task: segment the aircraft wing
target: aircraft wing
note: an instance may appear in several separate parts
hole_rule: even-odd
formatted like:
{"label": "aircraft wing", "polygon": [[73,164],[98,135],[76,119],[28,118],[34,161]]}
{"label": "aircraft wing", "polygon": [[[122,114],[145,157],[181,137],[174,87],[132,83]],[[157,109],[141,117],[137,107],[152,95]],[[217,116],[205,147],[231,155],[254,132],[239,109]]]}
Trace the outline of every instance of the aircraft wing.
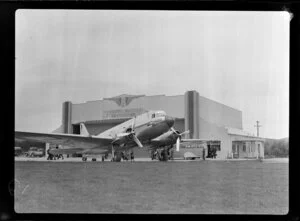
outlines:
{"label": "aircraft wing", "polygon": [[108,138],[100,138],[96,136],[86,136],[70,134],[45,133],[25,132],[16,131],[15,134],[15,139],[18,140],[36,141],[41,142],[54,144],[59,145],[67,146],[66,150],[69,149],[81,149],[81,150],[94,148],[96,147],[101,149],[102,148],[106,150],[111,145],[112,139]]}

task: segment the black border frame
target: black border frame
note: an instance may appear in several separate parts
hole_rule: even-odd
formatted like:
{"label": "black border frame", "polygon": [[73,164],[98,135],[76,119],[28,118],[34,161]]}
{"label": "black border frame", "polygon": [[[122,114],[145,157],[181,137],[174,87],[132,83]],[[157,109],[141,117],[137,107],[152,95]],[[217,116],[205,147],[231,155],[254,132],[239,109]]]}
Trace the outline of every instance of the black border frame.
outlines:
{"label": "black border frame", "polygon": [[1,31],[0,49],[0,65],[5,68],[2,72],[2,97],[3,101],[2,111],[2,130],[0,138],[1,158],[0,201],[0,218],[4,220],[39,219],[93,219],[97,218],[112,219],[128,218],[133,219],[141,219],[145,218],[158,219],[174,219],[176,215],[180,219],[185,218],[180,214],[174,215],[152,214],[148,215],[136,214],[47,214],[16,214],[14,211],[14,197],[8,192],[8,185],[10,181],[14,179],[14,149],[12,148],[14,144],[14,125],[15,71],[15,13],[17,9],[89,9],[93,10],[97,9],[134,10],[207,10],[218,11],[222,10],[229,11],[286,11],[292,14],[292,19],[290,23],[290,127],[290,135],[289,140],[291,148],[289,148],[289,213],[284,215],[186,215],[190,218],[219,219],[228,218],[234,220],[246,219],[247,220],[290,220],[295,221],[299,220],[299,212],[297,204],[300,200],[298,187],[300,187],[298,179],[297,160],[299,156],[299,150],[296,143],[297,129],[300,117],[299,98],[300,90],[298,86],[300,70],[300,64],[299,60],[300,56],[300,36],[299,32],[300,28],[300,4],[294,2],[248,1],[186,1],[181,0],[177,1],[112,1],[62,1],[58,2],[52,1],[8,1],[0,3],[0,17]]}

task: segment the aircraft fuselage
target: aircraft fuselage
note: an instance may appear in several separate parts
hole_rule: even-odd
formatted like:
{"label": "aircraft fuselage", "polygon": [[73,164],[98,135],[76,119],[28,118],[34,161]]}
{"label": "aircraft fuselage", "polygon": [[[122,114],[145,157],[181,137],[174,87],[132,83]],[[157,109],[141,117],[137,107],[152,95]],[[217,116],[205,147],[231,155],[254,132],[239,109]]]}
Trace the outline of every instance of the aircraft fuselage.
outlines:
{"label": "aircraft fuselage", "polygon": [[[164,120],[159,121],[155,122],[149,122],[139,126],[139,127],[135,129],[136,137],[140,140],[142,144],[147,144],[153,139],[168,131],[173,125],[174,123],[174,119],[170,117],[166,116]],[[124,140],[120,140],[119,142],[120,144],[125,143],[127,144],[125,145],[119,145],[121,146],[116,149],[120,150],[127,149],[136,146],[136,144],[130,137],[124,137]]]}
{"label": "aircraft fuselage", "polygon": [[175,144],[178,137],[173,131],[170,130],[164,133],[152,140],[152,145],[148,148],[154,149],[158,149],[162,147],[174,145]]}

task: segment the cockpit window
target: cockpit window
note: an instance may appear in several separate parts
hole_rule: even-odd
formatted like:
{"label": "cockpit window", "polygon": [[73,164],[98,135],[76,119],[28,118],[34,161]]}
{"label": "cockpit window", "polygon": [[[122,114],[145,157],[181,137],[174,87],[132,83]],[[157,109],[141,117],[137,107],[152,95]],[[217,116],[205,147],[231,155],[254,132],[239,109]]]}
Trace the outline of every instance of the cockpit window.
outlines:
{"label": "cockpit window", "polygon": [[161,111],[160,112],[156,112],[155,115],[157,117],[161,117],[165,116],[165,112]]}

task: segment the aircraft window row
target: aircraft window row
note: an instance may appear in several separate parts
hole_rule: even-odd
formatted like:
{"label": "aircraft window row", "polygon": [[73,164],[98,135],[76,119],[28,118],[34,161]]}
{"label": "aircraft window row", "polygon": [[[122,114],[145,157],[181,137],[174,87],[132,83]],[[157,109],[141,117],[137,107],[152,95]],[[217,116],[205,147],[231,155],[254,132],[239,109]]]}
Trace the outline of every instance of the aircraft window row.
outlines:
{"label": "aircraft window row", "polygon": [[155,112],[157,113],[153,113],[151,118],[160,117],[166,116],[165,115],[165,113],[163,112]]}

